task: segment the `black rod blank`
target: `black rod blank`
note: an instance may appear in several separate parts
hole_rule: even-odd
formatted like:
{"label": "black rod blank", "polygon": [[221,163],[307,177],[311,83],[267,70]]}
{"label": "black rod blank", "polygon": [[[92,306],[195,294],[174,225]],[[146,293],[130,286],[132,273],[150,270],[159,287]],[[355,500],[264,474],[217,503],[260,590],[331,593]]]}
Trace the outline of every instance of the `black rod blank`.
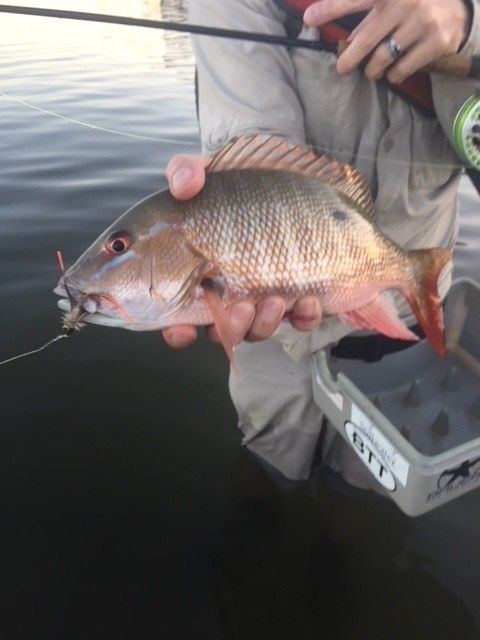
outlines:
{"label": "black rod blank", "polygon": [[337,52],[337,45],[323,41],[292,38],[276,35],[227,29],[184,23],[136,18],[123,16],[74,11],[8,5],[0,4],[0,12],[16,14],[59,18],[140,27],[166,30],[252,41],[284,46],[305,48],[324,51]]}

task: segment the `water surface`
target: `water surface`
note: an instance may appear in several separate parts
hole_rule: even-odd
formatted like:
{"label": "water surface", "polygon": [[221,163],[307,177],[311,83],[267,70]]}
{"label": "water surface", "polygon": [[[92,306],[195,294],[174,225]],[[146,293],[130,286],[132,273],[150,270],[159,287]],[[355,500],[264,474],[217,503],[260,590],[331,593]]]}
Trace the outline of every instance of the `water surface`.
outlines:
{"label": "water surface", "polygon": [[[138,334],[92,326],[40,355],[1,369],[0,492],[1,636],[12,640],[28,638],[87,639],[192,636],[214,638],[446,638],[477,639],[480,614],[480,495],[478,491],[412,521],[391,504],[347,496],[320,484],[304,483],[288,493],[280,489],[240,451],[234,412],[228,397],[226,360],[217,348],[203,341],[179,354],[166,348],[158,334]],[[1,353],[6,357],[36,346],[59,332],[59,315],[51,290],[58,276],[54,253],[59,247],[69,263],[122,211],[146,194],[165,186],[164,167],[174,153],[199,151],[193,92],[193,61],[187,36],[140,29],[1,15],[0,22],[0,159]],[[457,252],[458,271],[480,274],[478,198],[465,181],[462,192],[462,243]],[[90,0],[78,9],[183,20],[184,2],[106,2]],[[42,6],[72,6],[77,3],[37,3]]]}

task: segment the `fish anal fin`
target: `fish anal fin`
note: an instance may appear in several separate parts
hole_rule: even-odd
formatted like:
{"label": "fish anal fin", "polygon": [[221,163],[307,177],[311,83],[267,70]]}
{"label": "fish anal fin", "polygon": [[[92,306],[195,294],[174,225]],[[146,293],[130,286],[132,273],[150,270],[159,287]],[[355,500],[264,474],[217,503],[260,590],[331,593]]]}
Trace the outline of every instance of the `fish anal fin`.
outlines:
{"label": "fish anal fin", "polygon": [[363,175],[354,167],[318,154],[306,147],[293,145],[283,138],[276,136],[270,136],[263,134],[258,134],[248,137],[243,135],[229,143],[216,154],[206,169],[208,173],[238,169],[261,169],[293,172],[318,179],[330,185],[355,206],[368,218],[373,218],[374,212],[373,202],[369,186]]}
{"label": "fish anal fin", "polygon": [[373,330],[392,338],[410,341],[419,341],[418,336],[410,330],[400,318],[389,294],[379,294],[376,298],[364,306],[345,313],[339,314],[341,319],[356,328],[360,329]]}

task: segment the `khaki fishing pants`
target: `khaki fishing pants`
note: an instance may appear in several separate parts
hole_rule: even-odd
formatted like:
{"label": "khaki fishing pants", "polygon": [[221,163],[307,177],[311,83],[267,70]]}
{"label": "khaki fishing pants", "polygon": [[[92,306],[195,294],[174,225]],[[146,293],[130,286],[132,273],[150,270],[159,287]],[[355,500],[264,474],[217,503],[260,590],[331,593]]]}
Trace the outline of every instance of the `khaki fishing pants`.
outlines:
{"label": "khaki fishing pants", "polygon": [[[311,369],[311,355],[306,355],[295,361],[287,354],[279,341],[271,339],[263,342],[252,344],[243,342],[236,348],[234,356],[235,366],[230,373],[230,392],[239,417],[239,427],[243,434],[242,443],[256,456],[265,461],[290,480],[302,480],[310,477],[314,459],[329,468],[339,472],[348,483],[359,488],[382,491],[380,486],[334,427],[330,425],[313,399]],[[366,363],[358,362],[359,368]]]}

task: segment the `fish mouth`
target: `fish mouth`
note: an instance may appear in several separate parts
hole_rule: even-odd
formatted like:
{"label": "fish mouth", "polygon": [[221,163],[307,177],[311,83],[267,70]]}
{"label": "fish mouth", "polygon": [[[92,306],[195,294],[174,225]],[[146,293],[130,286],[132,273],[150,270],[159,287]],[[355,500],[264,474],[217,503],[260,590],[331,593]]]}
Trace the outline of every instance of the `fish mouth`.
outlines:
{"label": "fish mouth", "polygon": [[89,295],[74,288],[69,285],[68,290],[64,283],[60,282],[53,291],[57,295],[63,298],[56,303],[63,311],[71,311],[75,308],[80,307],[86,314],[91,315],[95,314],[98,310],[99,306],[99,302],[96,296]]}
{"label": "fish mouth", "polygon": [[[114,326],[118,326],[123,322],[131,323],[132,319],[123,308],[112,296],[105,294],[88,294],[70,285],[60,281],[53,291],[62,298],[57,301],[57,305],[61,310],[65,311],[64,322],[69,328],[80,328],[84,322]],[[120,323],[119,316],[122,318]]]}

